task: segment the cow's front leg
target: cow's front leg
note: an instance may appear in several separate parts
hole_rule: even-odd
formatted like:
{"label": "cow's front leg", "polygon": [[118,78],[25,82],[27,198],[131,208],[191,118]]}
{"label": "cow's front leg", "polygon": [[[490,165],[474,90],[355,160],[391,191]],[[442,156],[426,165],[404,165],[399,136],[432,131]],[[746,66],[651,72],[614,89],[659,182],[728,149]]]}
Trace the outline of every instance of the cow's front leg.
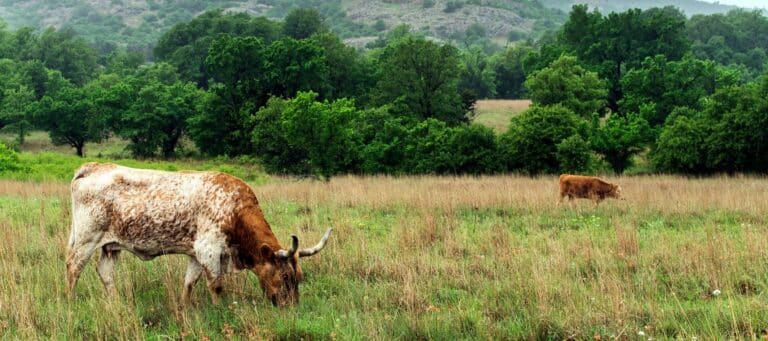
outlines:
{"label": "cow's front leg", "polygon": [[188,263],[183,292],[182,301],[185,305],[189,305],[191,302],[191,294],[194,286],[198,280],[203,270],[202,266],[195,257],[190,256]]}
{"label": "cow's front leg", "polygon": [[115,296],[117,292],[114,282],[114,265],[119,255],[120,251],[118,250],[107,250],[104,245],[97,265],[97,271],[102,282],[109,296]]}
{"label": "cow's front leg", "polygon": [[212,297],[213,303],[218,303],[222,288],[222,279],[225,269],[222,265],[222,256],[224,253],[224,247],[225,243],[223,239],[215,238],[218,236],[215,235],[211,236],[205,236],[199,239],[195,242],[196,258],[202,267],[207,282],[207,286]]}
{"label": "cow's front leg", "polygon": [[77,240],[70,245],[67,249],[66,260],[66,266],[68,287],[67,285],[69,299],[70,298],[74,298],[76,284],[86,263],[98,246],[98,242],[102,235],[93,235],[90,239],[84,240]]}

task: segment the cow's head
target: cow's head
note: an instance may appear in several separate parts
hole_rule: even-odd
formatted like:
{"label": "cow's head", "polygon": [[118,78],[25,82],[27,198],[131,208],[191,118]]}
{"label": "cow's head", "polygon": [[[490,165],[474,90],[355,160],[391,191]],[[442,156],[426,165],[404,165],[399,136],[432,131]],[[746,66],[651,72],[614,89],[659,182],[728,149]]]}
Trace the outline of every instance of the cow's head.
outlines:
{"label": "cow's head", "polygon": [[614,188],[610,191],[609,196],[611,197],[622,200],[624,199],[622,196],[622,190],[621,186],[613,184],[612,187]]}
{"label": "cow's head", "polygon": [[302,280],[303,275],[298,261],[300,257],[305,257],[314,255],[323,249],[330,235],[331,229],[328,229],[318,244],[311,248],[298,250],[299,239],[294,235],[292,235],[292,241],[290,250],[282,250],[275,251],[263,244],[260,251],[265,262],[258,268],[253,269],[260,279],[260,284],[265,294],[271,301],[274,305],[279,307],[297,304],[299,300],[299,284]]}

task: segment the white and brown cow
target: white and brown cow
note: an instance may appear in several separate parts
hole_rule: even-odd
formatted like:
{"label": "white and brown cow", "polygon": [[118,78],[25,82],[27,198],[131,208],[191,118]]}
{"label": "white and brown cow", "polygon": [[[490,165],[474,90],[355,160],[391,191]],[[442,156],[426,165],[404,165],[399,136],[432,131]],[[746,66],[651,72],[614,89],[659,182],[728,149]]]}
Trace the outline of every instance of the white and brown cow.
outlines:
{"label": "white and brown cow", "polygon": [[281,306],[298,303],[298,285],[302,278],[302,272],[298,263],[299,257],[314,255],[324,247],[331,231],[327,230],[320,242],[313,248],[298,250],[298,237],[292,236],[291,248],[285,249],[281,246],[264,217],[254,193],[242,180],[226,174],[213,172],[170,172],[135,169],[107,163],[86,163],[77,170],[71,184],[72,208],[72,227],[68,245],[66,260],[69,294],[73,297],[77,280],[87,261],[95,250],[101,250],[97,271],[108,293],[117,293],[113,281],[113,267],[121,250],[126,250],[145,260],[166,254],[186,254],[189,258],[183,292],[183,302],[189,302],[191,289],[203,273],[214,302],[218,302],[222,286],[222,276],[229,270],[251,269],[259,278],[262,289],[274,305]]}

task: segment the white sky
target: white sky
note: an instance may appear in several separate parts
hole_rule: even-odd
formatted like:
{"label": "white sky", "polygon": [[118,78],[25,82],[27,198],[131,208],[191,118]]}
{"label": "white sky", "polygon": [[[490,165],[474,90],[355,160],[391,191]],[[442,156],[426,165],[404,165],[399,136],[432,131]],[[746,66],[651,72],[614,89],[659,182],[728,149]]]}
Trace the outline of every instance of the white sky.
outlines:
{"label": "white sky", "polygon": [[722,4],[736,5],[736,6],[756,8],[768,8],[768,0],[704,0],[710,2],[718,2]]}

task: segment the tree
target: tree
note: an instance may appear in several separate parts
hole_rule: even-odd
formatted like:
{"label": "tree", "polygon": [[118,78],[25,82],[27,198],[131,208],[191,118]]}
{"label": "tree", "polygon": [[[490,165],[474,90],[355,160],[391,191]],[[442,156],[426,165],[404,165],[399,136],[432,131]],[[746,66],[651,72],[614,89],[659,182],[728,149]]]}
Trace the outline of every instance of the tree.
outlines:
{"label": "tree", "polygon": [[37,58],[48,68],[59,70],[65,78],[69,80],[76,85],[81,86],[89,81],[95,72],[97,65],[97,52],[81,38],[75,35],[74,31],[65,29],[59,31],[49,28],[42,33],[39,38],[40,54]]}
{"label": "tree", "polygon": [[290,100],[274,99],[270,100],[267,106],[256,112],[253,118],[254,128],[252,138],[257,156],[265,162],[269,169],[295,173],[310,173],[327,179],[331,176],[343,172],[352,171],[357,163],[357,137],[352,124],[359,115],[351,100],[343,99],[330,102],[317,100],[318,94],[311,92],[299,92],[295,98]]}
{"label": "tree", "polygon": [[604,82],[600,79],[596,73],[585,70],[574,56],[563,55],[544,69],[533,72],[524,83],[530,97],[533,103],[543,106],[559,104],[582,117],[588,117],[594,113],[599,113],[604,106],[607,93]]}
{"label": "tree", "polygon": [[370,62],[362,56],[352,47],[347,45],[335,34],[327,32],[313,35],[310,39],[314,46],[318,46],[322,49],[325,62],[328,72],[325,82],[327,86],[326,97],[330,99],[347,98],[355,98],[358,106],[368,94],[369,90],[375,86],[374,71]]}
{"label": "tree", "polygon": [[710,169],[707,165],[707,149],[706,140],[712,129],[711,122],[702,116],[697,117],[693,111],[687,108],[677,110],[685,110],[689,113],[671,116],[669,122],[663,127],[656,143],[656,147],[652,150],[650,157],[655,169],[664,172],[695,174],[709,173]]}
{"label": "tree", "polygon": [[714,93],[717,89],[737,85],[739,78],[738,74],[729,71],[711,61],[698,60],[688,56],[679,61],[669,61],[664,55],[658,55],[653,58],[648,58],[643,62],[641,67],[629,71],[621,81],[624,97],[619,103],[622,113],[639,113],[642,106],[646,108],[644,117],[652,127],[657,127],[663,124],[667,116],[677,107],[700,108],[699,103],[700,99]]}
{"label": "tree", "polygon": [[284,19],[282,27],[283,29],[283,34],[294,39],[303,39],[308,38],[312,35],[326,31],[327,29],[323,22],[323,18],[317,10],[313,8],[295,8],[288,13]]}
{"label": "tree", "polygon": [[388,174],[403,173],[407,171],[404,166],[406,159],[405,151],[406,145],[410,140],[410,130],[416,123],[414,117],[400,116],[392,113],[388,106],[364,110],[354,123],[355,129],[360,136],[360,148],[359,153],[361,171],[368,174]]}
{"label": "tree", "polygon": [[5,89],[2,95],[2,100],[0,108],[0,121],[4,122],[4,129],[13,129],[17,136],[16,140],[19,145],[23,144],[26,136],[31,128],[30,117],[31,113],[34,109],[35,101],[34,91],[25,85],[18,86]]}
{"label": "tree", "polygon": [[563,140],[556,145],[556,155],[559,165],[560,172],[565,173],[582,173],[588,171],[592,160],[592,151],[588,143],[579,135],[575,134]]}
{"label": "tree", "polygon": [[564,25],[562,33],[558,39],[557,45],[562,45],[569,51],[573,51],[579,60],[598,72],[599,76],[608,81],[608,106],[614,113],[619,111],[618,102],[623,98],[620,83],[625,71],[637,67],[647,57],[662,54],[670,60],[679,60],[690,48],[690,44],[685,35],[685,16],[674,7],[652,8],[644,11],[634,9],[619,13],[612,13],[605,17],[596,10],[590,13],[587,5],[574,5],[568,20]]}
{"label": "tree", "polygon": [[583,137],[587,135],[587,124],[585,120],[579,117],[569,109],[561,105],[545,106],[535,105],[522,114],[511,119],[509,130],[500,137],[500,154],[508,169],[514,171],[518,171],[530,174],[553,174],[560,171],[560,160],[558,160],[558,145],[568,138],[574,135],[579,135]]}
{"label": "tree", "polygon": [[768,90],[768,80],[764,78],[758,83],[753,83],[740,87],[721,90],[722,96],[713,96],[713,101],[725,97],[731,97],[730,102],[736,102],[733,106],[714,105],[708,102],[703,111],[709,118],[720,118],[712,127],[706,138],[707,152],[707,164],[712,170],[728,172],[768,172],[768,100],[765,96]]}
{"label": "tree", "polygon": [[89,91],[94,87],[79,88],[72,86],[68,86],[54,93],[44,96],[40,101],[39,107],[35,114],[35,120],[39,126],[48,131],[51,140],[54,145],[68,145],[75,149],[77,156],[84,157],[84,147],[87,142],[98,142],[107,136],[106,119],[96,108],[93,104],[97,93]]}
{"label": "tree", "polygon": [[450,45],[439,45],[422,38],[406,37],[387,46],[383,52],[380,61],[380,69],[381,77],[377,86],[378,96],[378,104],[394,103],[396,110],[404,114],[409,114],[422,119],[435,118],[453,124],[466,121],[465,114],[457,87],[459,70],[458,51]]}
{"label": "tree", "polygon": [[312,91],[318,93],[322,99],[329,92],[328,85],[329,70],[325,58],[323,49],[309,40],[298,40],[290,38],[283,38],[269,45],[264,54],[267,61],[268,83],[268,92],[275,96],[293,97],[300,91]]}
{"label": "tree", "polygon": [[617,174],[621,173],[631,165],[632,157],[643,151],[648,143],[653,140],[653,133],[648,123],[641,114],[630,113],[624,116],[613,114],[596,130],[591,138],[592,148],[603,156]]}
{"label": "tree", "polygon": [[310,174],[311,170],[307,162],[308,156],[303,146],[294,146],[288,139],[283,128],[282,114],[289,105],[288,100],[276,97],[271,97],[266,105],[253,114],[249,126],[253,126],[251,140],[253,147],[253,154],[257,156],[267,170],[274,173],[285,174]]}
{"label": "tree", "polygon": [[199,15],[191,21],[175,25],[159,38],[154,50],[154,54],[157,60],[168,62],[176,67],[182,79],[195,82],[202,88],[207,88],[210,76],[205,64],[211,43],[221,34],[225,33],[235,36],[251,36],[260,38],[267,44],[279,38],[280,29],[278,24],[264,17],[253,17],[245,13],[226,14],[221,10],[212,10]]}
{"label": "tree", "polygon": [[507,48],[505,51],[495,54],[491,58],[491,64],[494,70],[497,97],[508,99],[519,99],[527,97],[523,84],[524,84],[527,75],[523,65],[525,57],[533,51],[531,46],[519,44]]}
{"label": "tree", "polygon": [[317,101],[318,94],[311,92],[300,92],[288,104],[281,116],[281,122],[286,139],[293,148],[300,148],[305,150],[307,157],[307,165],[312,173],[327,179],[331,176],[342,172],[351,170],[356,163],[356,152],[357,148],[355,132],[351,124],[358,114],[352,100],[342,99],[331,102],[326,101],[322,102]]}
{"label": "tree", "polygon": [[734,9],[725,14],[695,15],[688,20],[686,28],[686,33],[689,39],[693,42],[691,50],[695,56],[701,59],[710,59],[724,65],[739,64],[745,65],[751,76],[757,76],[763,72],[768,58],[766,54],[768,50],[768,18],[757,10],[752,11],[741,9]]}
{"label": "tree", "polygon": [[494,71],[489,62],[487,56],[479,47],[473,46],[460,54],[461,60],[461,68],[459,81],[458,85],[459,91],[471,91],[478,98],[492,98],[496,96],[495,76]]}
{"label": "tree", "polygon": [[197,114],[199,100],[203,97],[202,92],[192,83],[180,81],[172,65],[165,63],[158,63],[149,68],[143,69],[134,77],[129,78],[127,82],[133,95],[133,99],[124,110],[118,110],[113,125],[117,134],[122,137],[131,141],[129,148],[136,157],[152,157],[160,150],[163,157],[168,158],[173,156],[180,137],[187,127],[187,120]]}

